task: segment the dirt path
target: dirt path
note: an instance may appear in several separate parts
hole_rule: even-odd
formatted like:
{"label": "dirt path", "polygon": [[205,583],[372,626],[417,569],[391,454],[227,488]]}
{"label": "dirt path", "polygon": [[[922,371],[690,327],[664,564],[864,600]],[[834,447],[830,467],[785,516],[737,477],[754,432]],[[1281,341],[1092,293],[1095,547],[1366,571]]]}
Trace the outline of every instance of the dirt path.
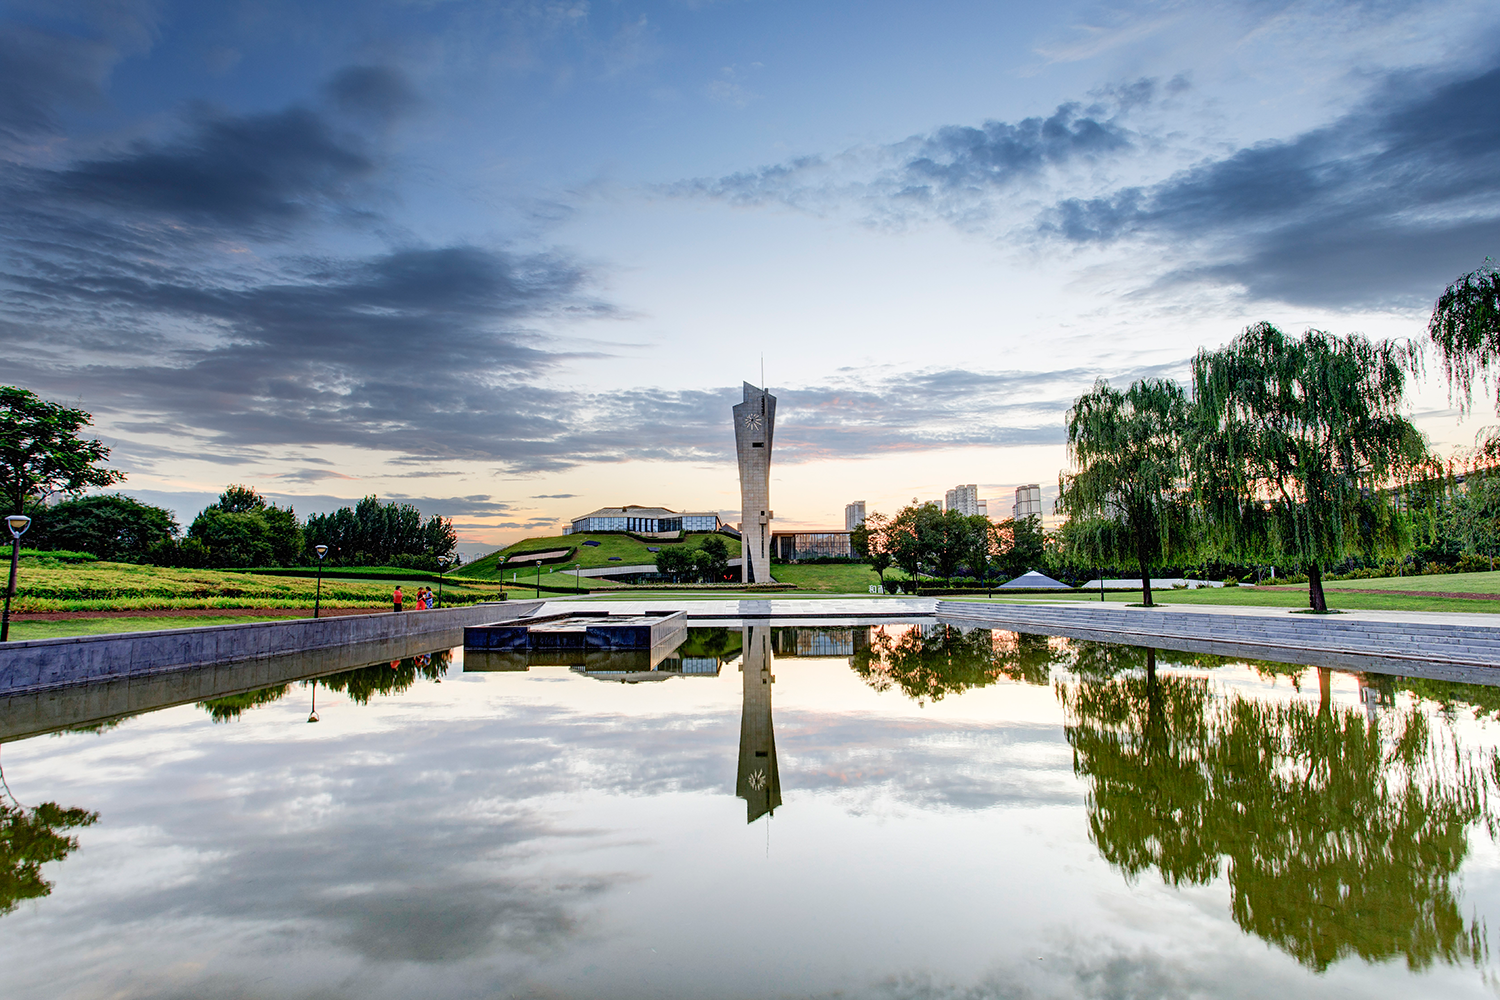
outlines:
{"label": "dirt path", "polygon": [[[178,608],[171,609],[92,610],[40,612],[12,612],[12,621],[57,621],[81,619],[141,618],[255,617],[260,618],[309,618],[313,609],[283,608],[218,608],[192,609]],[[359,608],[322,608],[320,615],[326,617],[369,614],[389,610],[387,605]]]}

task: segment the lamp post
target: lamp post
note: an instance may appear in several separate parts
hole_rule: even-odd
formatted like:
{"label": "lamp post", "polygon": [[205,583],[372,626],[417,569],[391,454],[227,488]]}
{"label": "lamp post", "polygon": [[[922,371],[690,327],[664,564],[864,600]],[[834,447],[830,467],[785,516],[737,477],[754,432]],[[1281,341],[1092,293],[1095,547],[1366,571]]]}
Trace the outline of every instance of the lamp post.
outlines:
{"label": "lamp post", "polygon": [[307,721],[309,723],[315,723],[320,721],[316,708],[316,696],[317,678],[312,681],[312,700],[311,711]]}
{"label": "lamp post", "polygon": [[438,561],[440,574],[440,580],[437,603],[437,607],[441,608],[442,601],[443,581],[443,576],[446,570],[452,561],[452,555],[443,555],[438,557]]}
{"label": "lamp post", "polygon": [[[315,619],[320,617],[321,577],[323,562],[329,547],[325,544],[318,544],[313,547],[318,559],[318,565],[317,586],[315,600]],[[314,718],[309,721],[316,721]]]}
{"label": "lamp post", "polygon": [[536,598],[540,600],[540,571],[542,563],[542,560],[536,560]]}
{"label": "lamp post", "polygon": [[575,563],[575,595],[581,592],[581,563]]}
{"label": "lamp post", "polygon": [[0,642],[8,641],[11,600],[16,591],[20,539],[29,527],[32,519],[22,514],[14,514],[6,517],[6,524],[13,538],[12,553],[8,585],[5,594],[3,617],[0,617]]}

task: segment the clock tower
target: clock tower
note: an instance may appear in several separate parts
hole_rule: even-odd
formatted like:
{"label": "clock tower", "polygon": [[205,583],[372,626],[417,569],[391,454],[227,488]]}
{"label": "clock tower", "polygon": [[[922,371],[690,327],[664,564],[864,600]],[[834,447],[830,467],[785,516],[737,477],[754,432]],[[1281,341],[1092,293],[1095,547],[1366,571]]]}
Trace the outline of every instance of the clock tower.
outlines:
{"label": "clock tower", "polygon": [[733,411],[741,490],[742,578],[744,582],[774,582],[770,572],[770,542],[772,513],[769,498],[769,472],[773,439],[776,399],[764,389],[743,383],[743,402],[734,406]]}

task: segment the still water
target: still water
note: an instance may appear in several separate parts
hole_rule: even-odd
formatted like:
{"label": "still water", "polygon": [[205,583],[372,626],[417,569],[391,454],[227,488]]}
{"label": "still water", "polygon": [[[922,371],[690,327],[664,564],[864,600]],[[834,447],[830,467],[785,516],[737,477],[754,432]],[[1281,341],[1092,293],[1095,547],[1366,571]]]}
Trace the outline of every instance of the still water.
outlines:
{"label": "still water", "polygon": [[1493,996],[1497,979],[1487,921],[1500,915],[1498,688],[1315,670],[945,626],[884,625],[843,628],[692,629],[686,644],[648,670],[487,661],[453,650],[5,745],[0,884],[0,972],[6,997],[854,997],[893,998]]}

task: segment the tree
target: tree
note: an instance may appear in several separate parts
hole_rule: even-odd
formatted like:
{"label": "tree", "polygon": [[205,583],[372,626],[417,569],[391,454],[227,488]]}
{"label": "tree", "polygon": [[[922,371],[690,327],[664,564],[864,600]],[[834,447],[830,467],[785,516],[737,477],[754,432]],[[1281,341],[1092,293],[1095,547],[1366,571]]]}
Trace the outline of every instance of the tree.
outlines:
{"label": "tree", "polygon": [[1089,392],[1077,398],[1066,419],[1069,454],[1079,471],[1062,477],[1059,506],[1068,517],[1062,538],[1065,558],[1079,566],[1136,565],[1142,582],[1144,605],[1152,606],[1151,569],[1187,556],[1197,548],[1200,535],[1194,530],[1184,446],[1188,427],[1189,403],[1180,385],[1167,379],[1138,379],[1122,394],[1101,378]]}
{"label": "tree", "polygon": [[1411,540],[1399,487],[1429,458],[1421,435],[1400,411],[1412,350],[1390,342],[1311,331],[1301,338],[1290,337],[1268,323],[1259,323],[1218,351],[1200,350],[1192,362],[1195,405],[1192,465],[1197,497],[1207,511],[1214,541],[1229,553],[1249,558],[1267,557],[1304,566],[1309,578],[1309,604],[1314,611],[1327,611],[1321,568],[1355,553],[1372,557],[1404,553]]}
{"label": "tree", "polygon": [[1039,517],[1031,516],[1017,521],[1012,518],[1005,519],[994,525],[1000,551],[998,564],[1003,574],[1012,578],[1045,564],[1046,538]]}
{"label": "tree", "polygon": [[434,516],[424,520],[421,511],[412,504],[382,503],[372,494],[360,500],[352,507],[342,508],[330,514],[309,516],[303,529],[306,549],[320,543],[330,546],[329,563],[336,565],[399,565],[436,570],[438,557],[450,553],[457,544],[456,532],[450,519]]}
{"label": "tree", "polygon": [[673,576],[673,582],[680,582],[683,576],[697,577],[697,568],[694,551],[678,546],[664,547],[656,555],[655,561],[658,572]]}
{"label": "tree", "polygon": [[208,506],[195,519],[188,532],[189,538],[198,540],[208,548],[210,565],[221,567],[252,567],[296,564],[304,549],[304,533],[292,509],[269,504],[252,488],[235,485],[227,488],[215,503]]}
{"label": "tree", "polygon": [[705,575],[712,580],[722,580],[728,570],[728,563],[730,556],[729,546],[724,537],[718,534],[711,534],[701,542],[695,558]]}
{"label": "tree", "polygon": [[968,516],[968,546],[964,558],[973,576],[982,583],[999,564],[1004,555],[1004,536],[999,526],[984,515]]}
{"label": "tree", "polygon": [[23,510],[28,500],[39,501],[55,493],[77,494],[88,488],[103,488],[125,479],[125,473],[99,467],[111,451],[98,440],[83,440],[78,433],[93,422],[90,414],[80,409],[72,409],[42,399],[27,389],[0,385],[0,485],[9,513]]}
{"label": "tree", "polygon": [[[1472,392],[1475,381],[1487,385],[1491,380],[1491,369],[1500,364],[1500,271],[1489,257],[1479,268],[1458,278],[1444,290],[1435,304],[1428,328],[1430,338],[1439,351],[1451,387],[1457,390],[1461,408],[1467,409],[1472,402]],[[1496,380],[1497,410],[1500,410],[1500,380]],[[1488,445],[1492,451],[1496,443],[1493,438]]]}
{"label": "tree", "polygon": [[137,561],[146,559],[153,548],[169,542],[177,535],[179,527],[171,512],[119,494],[89,496],[68,500],[50,507],[40,506],[32,508],[34,523],[26,540],[36,548],[70,550],[88,552],[103,560]]}
{"label": "tree", "polygon": [[888,532],[888,519],[883,515],[872,511],[851,533],[851,546],[856,553],[865,558],[877,573],[883,591],[884,589],[883,574],[893,563]]}

